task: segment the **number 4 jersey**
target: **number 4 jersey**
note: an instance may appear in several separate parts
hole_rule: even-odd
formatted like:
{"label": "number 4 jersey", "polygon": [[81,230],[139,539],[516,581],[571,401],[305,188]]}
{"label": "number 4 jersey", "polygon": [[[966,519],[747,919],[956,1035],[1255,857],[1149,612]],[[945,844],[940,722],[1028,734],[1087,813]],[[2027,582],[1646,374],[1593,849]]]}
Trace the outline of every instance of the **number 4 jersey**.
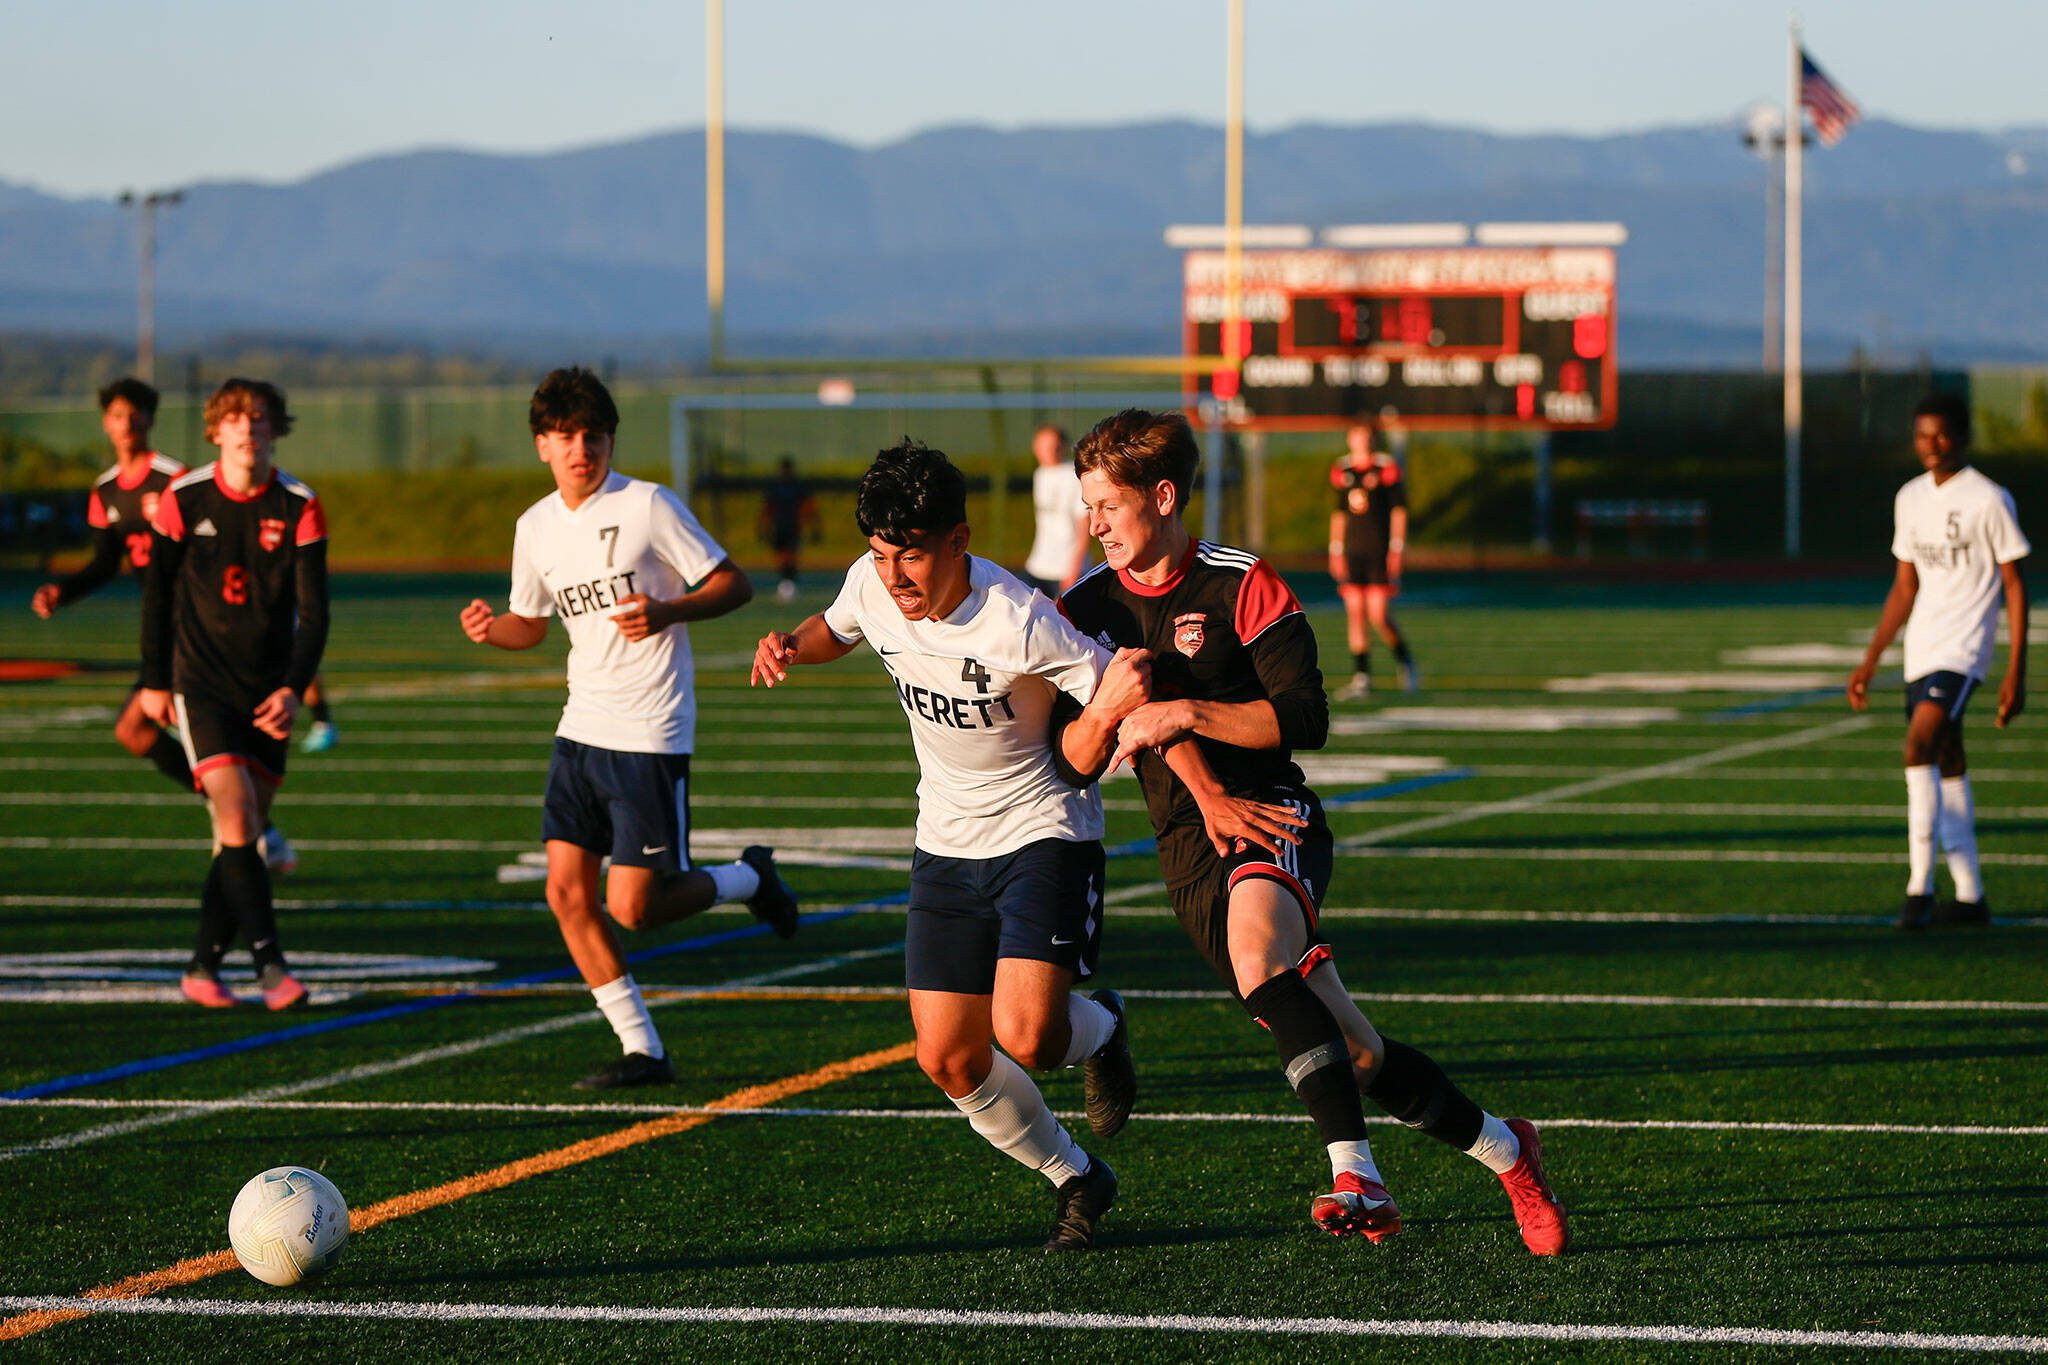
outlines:
{"label": "number 4 jersey", "polygon": [[896,607],[869,557],[853,563],[837,598],[824,614],[825,623],[842,642],[868,641],[889,671],[907,719],[921,772],[916,847],[931,855],[975,859],[999,857],[1040,839],[1097,840],[1104,834],[1103,815],[1096,787],[1075,788],[1059,777],[1051,752],[1051,719],[1056,693],[1084,705],[1091,699],[1110,653],[1074,630],[1047,598],[991,562],[970,555],[968,595],[946,618],[909,620]]}
{"label": "number 4 jersey", "polygon": [[282,685],[302,694],[316,672],[327,632],[326,529],[324,513],[312,488],[276,468],[265,484],[243,496],[220,482],[217,464],[206,464],[176,479],[158,498],[152,525],[155,534],[145,580],[142,652],[142,685],[203,695],[251,709]]}

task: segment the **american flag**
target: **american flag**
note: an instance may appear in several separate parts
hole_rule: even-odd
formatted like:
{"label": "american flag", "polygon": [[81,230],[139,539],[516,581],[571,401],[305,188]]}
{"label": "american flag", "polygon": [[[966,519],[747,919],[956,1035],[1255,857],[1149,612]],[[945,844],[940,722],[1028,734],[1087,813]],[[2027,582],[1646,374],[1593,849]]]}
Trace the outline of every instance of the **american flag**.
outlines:
{"label": "american flag", "polygon": [[1804,109],[1810,111],[1816,131],[1823,145],[1831,148],[1839,143],[1850,125],[1860,119],[1860,109],[1846,93],[1833,83],[1802,48],[1800,53],[1801,67],[1801,103]]}

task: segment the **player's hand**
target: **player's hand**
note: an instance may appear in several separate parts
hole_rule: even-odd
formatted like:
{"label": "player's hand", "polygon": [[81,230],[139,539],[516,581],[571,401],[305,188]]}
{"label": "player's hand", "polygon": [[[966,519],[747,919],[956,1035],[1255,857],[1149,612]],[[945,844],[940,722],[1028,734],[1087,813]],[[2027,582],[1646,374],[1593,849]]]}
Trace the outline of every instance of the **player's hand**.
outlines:
{"label": "player's hand", "polygon": [[254,710],[253,719],[256,728],[265,735],[281,740],[289,738],[296,715],[301,707],[298,695],[290,687],[281,687],[267,697]]}
{"label": "player's hand", "polygon": [[789,633],[770,631],[759,641],[750,675],[750,685],[762,685],[770,688],[787,679],[787,668],[794,664],[797,652],[795,636]]}
{"label": "player's hand", "polygon": [[1329,556],[1329,573],[1334,582],[1340,585],[1348,584],[1349,580],[1345,558],[1340,554],[1334,553]]}
{"label": "player's hand", "polygon": [[475,599],[460,612],[461,627],[469,639],[478,644],[488,643],[490,629],[495,619],[495,613],[488,603],[481,599]]}
{"label": "player's hand", "polygon": [[1994,725],[2002,729],[2023,712],[2025,705],[2025,684],[2018,674],[2008,672],[2000,690],[1999,705]]}
{"label": "player's hand", "polygon": [[1298,845],[1301,841],[1296,831],[1307,824],[1307,819],[1292,807],[1266,803],[1220,793],[1200,804],[1206,832],[1218,855],[1222,858],[1243,850],[1247,843],[1256,844],[1277,856],[1282,854],[1281,844]]}
{"label": "player's hand", "polygon": [[42,619],[51,619],[58,605],[59,589],[56,583],[47,583],[37,588],[31,599],[31,609],[36,616]]}
{"label": "player's hand", "polygon": [[1118,726],[1118,747],[1112,755],[1105,773],[1114,772],[1120,764],[1145,749],[1157,749],[1174,742],[1189,733],[1190,727],[1173,704],[1168,702],[1149,702],[1133,710]]}
{"label": "player's hand", "polygon": [[1119,648],[1105,669],[1091,704],[1119,719],[1127,716],[1151,699],[1151,651],[1140,648]]}
{"label": "player's hand", "polygon": [[665,603],[649,598],[646,594],[633,593],[619,599],[619,605],[626,609],[608,618],[616,624],[622,636],[629,641],[638,642],[667,628],[668,622],[659,618],[664,615]]}
{"label": "player's hand", "polygon": [[1867,665],[1860,665],[1850,676],[1847,686],[1847,697],[1852,710],[1859,712],[1865,711],[1868,706],[1868,687],[1874,675],[1874,669]]}
{"label": "player's hand", "polygon": [[137,699],[139,708],[148,719],[160,728],[176,728],[177,722],[171,693],[164,689],[143,688],[138,690]]}
{"label": "player's hand", "polygon": [[1390,588],[1398,588],[1402,575],[1402,553],[1397,551],[1390,551],[1387,556],[1387,575]]}

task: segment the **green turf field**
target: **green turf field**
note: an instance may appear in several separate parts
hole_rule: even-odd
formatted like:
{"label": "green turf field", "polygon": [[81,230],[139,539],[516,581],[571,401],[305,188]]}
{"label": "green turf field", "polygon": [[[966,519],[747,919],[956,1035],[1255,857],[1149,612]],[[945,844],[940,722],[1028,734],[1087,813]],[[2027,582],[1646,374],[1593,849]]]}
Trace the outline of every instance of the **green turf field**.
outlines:
{"label": "green turf field", "polygon": [[[1142,1091],[1134,1123],[1103,1149],[1124,1183],[1094,1254],[1045,1258],[1046,1186],[985,1147],[907,1059],[899,948],[916,775],[896,698],[864,653],[766,694],[745,686],[753,640],[797,615],[766,601],[695,631],[701,693],[693,845],[700,860],[774,842],[813,919],[788,943],[728,910],[629,941],[680,1075],[674,1088],[592,1097],[569,1086],[617,1047],[578,987],[537,885],[494,875],[537,844],[539,793],[560,693],[561,635],[527,656],[469,646],[454,613],[502,579],[342,580],[328,660],[342,743],[327,755],[295,754],[278,813],[303,862],[278,888],[285,944],[315,993],[306,1013],[202,1012],[175,999],[207,848],[200,809],[114,745],[109,722],[128,685],[136,600],[126,587],[38,623],[22,578],[0,582],[0,654],[104,665],[53,681],[0,684],[0,1092],[0,1159],[0,1334],[28,1358],[599,1358],[1404,1359],[1866,1358],[1884,1348],[2048,1352],[2048,706],[1996,732],[1994,686],[1973,706],[1969,735],[1993,928],[1900,935],[1889,926],[1904,879],[1897,676],[1864,718],[1838,692],[1885,585],[1811,594],[1425,585],[1402,604],[1428,686],[1334,709],[1332,744],[1308,763],[1343,845],[1326,919],[1347,980],[1383,1031],[1429,1049],[1484,1107],[1541,1121],[1551,1175],[1573,1217],[1573,1254],[1542,1262],[1523,1251],[1498,1184],[1479,1164],[1389,1123],[1371,1133],[1408,1230],[1382,1246],[1321,1236],[1305,1215],[1327,1167],[1265,1040],[1207,974],[1171,919],[1147,853],[1113,859],[1103,978],[1128,996]],[[22,1314],[224,1250],[227,1206],[249,1175],[288,1162],[325,1171],[362,1218],[339,1268],[311,1288],[275,1291],[231,1267],[62,1322]],[[1112,844],[1149,835],[1134,782],[1108,784]],[[1342,622],[1326,600],[1310,607],[1341,682]],[[97,1080],[84,1077],[241,1041],[250,1047]],[[1079,1075],[1045,1078],[1055,1108],[1079,1110]]]}

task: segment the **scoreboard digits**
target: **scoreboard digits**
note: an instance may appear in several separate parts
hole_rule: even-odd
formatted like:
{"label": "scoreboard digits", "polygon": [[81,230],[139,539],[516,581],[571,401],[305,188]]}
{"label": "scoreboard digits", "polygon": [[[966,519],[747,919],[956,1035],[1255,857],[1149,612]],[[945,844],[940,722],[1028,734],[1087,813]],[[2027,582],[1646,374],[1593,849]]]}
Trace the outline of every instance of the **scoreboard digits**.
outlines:
{"label": "scoreboard digits", "polygon": [[[1186,382],[1188,407],[1219,411],[1229,426],[1246,429],[1308,428],[1393,415],[1410,427],[1604,428],[1615,422],[1614,256],[1610,248],[1474,248],[1260,251],[1242,253],[1238,341],[1239,371],[1191,376]],[[1225,259],[1220,251],[1194,251],[1185,259],[1184,332],[1187,355],[1224,354]]]}

